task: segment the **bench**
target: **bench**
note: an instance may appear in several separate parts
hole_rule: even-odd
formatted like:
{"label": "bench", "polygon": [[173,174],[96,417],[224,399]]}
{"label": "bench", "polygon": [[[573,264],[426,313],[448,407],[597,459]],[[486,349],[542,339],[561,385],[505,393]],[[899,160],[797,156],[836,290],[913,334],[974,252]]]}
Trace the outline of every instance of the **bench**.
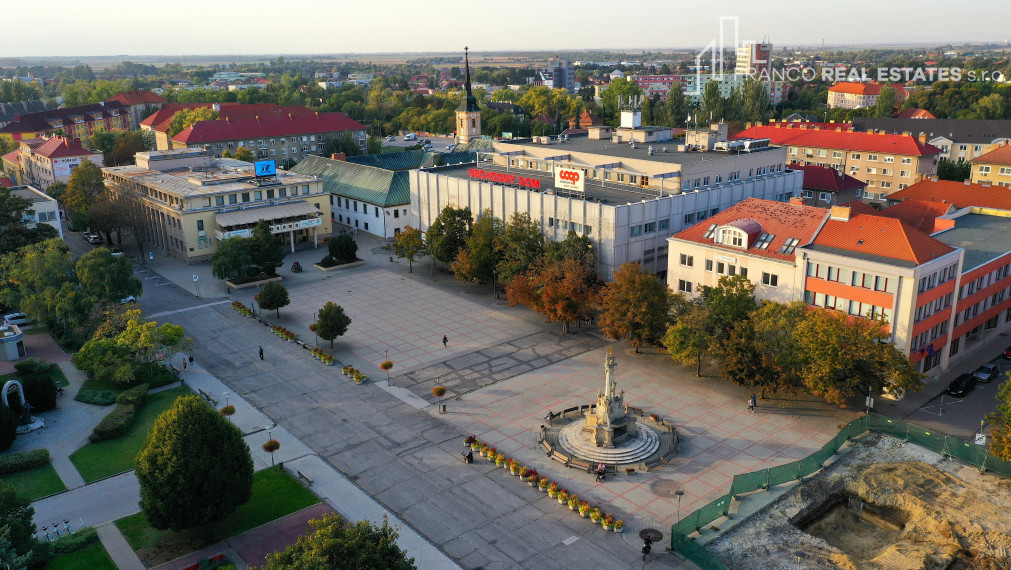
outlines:
{"label": "bench", "polygon": [[212,397],[212,396],[201,389],[198,389],[198,391],[199,395],[209,402],[216,406],[218,403],[218,401]]}
{"label": "bench", "polygon": [[564,410],[561,412],[562,417],[567,417],[568,414],[572,412],[578,412],[579,408],[578,406],[574,407],[568,408]]}
{"label": "bench", "polygon": [[300,480],[304,481],[307,485],[311,487],[313,485],[313,481],[311,478],[300,471],[295,471],[297,472],[297,476]]}
{"label": "bench", "polygon": [[591,472],[591,464],[586,461],[578,459],[572,459],[565,465],[568,467],[573,468],[573,467],[582,469],[587,472]]}
{"label": "bench", "polygon": [[547,441],[542,439],[541,443],[545,450],[547,455],[550,457],[553,453],[554,449],[551,444]]}
{"label": "bench", "polygon": [[553,451],[550,457],[554,460],[558,461],[562,463],[566,466],[568,466],[570,459],[569,457],[557,451]]}

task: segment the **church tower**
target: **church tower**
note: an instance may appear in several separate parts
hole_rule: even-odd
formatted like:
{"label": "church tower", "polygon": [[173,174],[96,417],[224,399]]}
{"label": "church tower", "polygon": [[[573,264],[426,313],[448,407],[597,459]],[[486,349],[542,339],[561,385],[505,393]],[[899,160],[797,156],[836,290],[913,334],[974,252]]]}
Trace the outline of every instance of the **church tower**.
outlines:
{"label": "church tower", "polygon": [[469,61],[468,48],[465,46],[465,87],[466,91],[465,96],[456,112],[456,118],[457,138],[459,144],[464,144],[473,139],[481,138],[481,120],[480,109],[472,91],[469,67]]}

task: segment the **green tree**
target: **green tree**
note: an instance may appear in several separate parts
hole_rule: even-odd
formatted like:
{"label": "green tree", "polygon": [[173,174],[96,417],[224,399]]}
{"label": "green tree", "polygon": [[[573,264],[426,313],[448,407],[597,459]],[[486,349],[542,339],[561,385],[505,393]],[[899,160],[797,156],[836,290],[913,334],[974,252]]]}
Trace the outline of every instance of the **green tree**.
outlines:
{"label": "green tree", "polygon": [[498,241],[499,259],[496,268],[499,281],[508,284],[514,276],[527,270],[544,254],[545,242],[539,222],[532,220],[528,213],[514,213]]}
{"label": "green tree", "polygon": [[458,254],[466,245],[466,240],[472,231],[473,221],[471,212],[469,207],[457,209],[447,205],[432,222],[428,230],[426,240],[429,254],[437,261],[444,263],[451,263],[456,260]]}
{"label": "green tree", "polygon": [[362,150],[358,142],[354,138],[351,131],[344,131],[340,136],[331,138],[326,141],[325,147],[325,154],[329,155],[343,153],[347,156],[358,156],[363,154]]}
{"label": "green tree", "polygon": [[613,274],[613,281],[605,285],[602,298],[603,311],[598,320],[602,333],[608,338],[627,341],[637,354],[640,346],[658,344],[670,324],[673,295],[665,283],[654,275],[642,269],[639,263],[633,262],[624,264]]}
{"label": "green tree", "polygon": [[216,278],[223,280],[241,279],[247,277],[249,269],[253,264],[252,252],[247,238],[237,237],[230,237],[220,241],[212,258],[212,275]]}
{"label": "green tree", "polygon": [[207,107],[202,108],[188,109],[183,109],[178,111],[174,114],[167,130],[167,134],[169,138],[173,137],[194,124],[199,121],[208,121],[217,120],[219,116],[218,112],[211,108]]}
{"label": "green tree", "polygon": [[706,328],[709,314],[702,300],[697,298],[686,302],[683,310],[679,312],[674,324],[670,326],[662,341],[668,352],[676,362],[696,365],[696,377],[701,377],[701,365],[702,355],[708,348],[710,344],[710,339],[706,332]]}
{"label": "green tree", "polygon": [[284,264],[285,252],[278,239],[271,231],[269,222],[261,218],[255,227],[249,240],[250,255],[254,266],[259,268],[261,272],[269,276],[276,276],[276,268]]}
{"label": "green tree", "polygon": [[279,319],[279,309],[290,304],[289,294],[286,288],[279,282],[272,281],[265,284],[260,292],[256,295],[256,299],[262,309],[267,310],[275,310]]}
{"label": "green tree", "polygon": [[11,542],[10,538],[11,529],[9,525],[5,525],[0,528],[0,566],[6,570],[26,570],[32,558],[32,553],[30,552],[23,555],[18,555]]}
{"label": "green tree", "polygon": [[1000,383],[996,397],[996,411],[989,414],[985,417],[991,426],[989,437],[989,452],[1006,461],[1011,460],[1011,382],[1005,381]]}
{"label": "green tree", "polygon": [[[794,332],[807,315],[807,305],[802,300],[783,304],[765,301],[761,307],[751,313],[748,322],[754,335],[755,348],[761,360],[761,374],[755,377],[753,384],[763,390],[767,388],[774,391],[789,390],[800,383],[800,373],[803,366],[802,358]],[[728,347],[728,354],[733,354],[733,347]]]}
{"label": "green tree", "polygon": [[484,211],[473,226],[472,231],[465,241],[465,248],[461,250],[453,265],[454,273],[462,280],[494,281],[496,267],[501,257],[501,251],[497,246],[504,231],[503,222],[488,209]]}
{"label": "green tree", "polygon": [[1,231],[12,225],[22,225],[26,215],[33,214],[32,203],[30,199],[20,197],[13,193],[10,188],[0,188],[0,231]]}
{"label": "green tree", "polygon": [[114,232],[120,235],[120,245],[122,241],[121,234],[121,227],[123,223],[123,213],[119,201],[113,198],[108,192],[103,192],[87,209],[86,214],[88,227],[93,231],[100,234],[104,234],[106,243],[112,245],[112,236]]}
{"label": "green tree", "polygon": [[618,107],[632,97],[643,96],[643,91],[635,82],[620,78],[615,78],[601,94],[601,103],[604,114],[613,121],[620,115]]}
{"label": "green tree", "polygon": [[995,120],[1004,119],[1007,106],[1007,102],[1004,96],[998,93],[993,93],[980,99],[972,104],[969,109],[974,119],[989,120]]}
{"label": "green tree", "polygon": [[35,321],[46,324],[57,338],[63,338],[80,325],[90,310],[91,299],[77,288],[77,278],[70,252],[65,242],[57,238],[30,245],[4,256],[0,262],[0,274],[6,279],[0,283],[0,296],[6,304],[19,307]]}
{"label": "green tree", "polygon": [[[192,339],[187,338],[182,327],[168,323],[159,325],[153,321],[141,321],[138,311],[135,315],[131,313],[122,330],[113,337],[96,337],[84,343],[80,350],[73,355],[72,360],[75,366],[97,380],[128,385],[137,381],[141,372],[146,372],[148,377],[152,377],[159,359],[170,360],[172,356],[192,344]],[[99,328],[105,330],[110,330],[104,322]]]}
{"label": "green tree", "polygon": [[113,255],[110,250],[103,247],[91,250],[79,259],[75,266],[75,270],[84,293],[101,302],[116,303],[128,296],[139,296],[142,292],[142,282],[134,276],[133,267],[124,255]]}
{"label": "green tree", "polygon": [[411,570],[416,568],[413,558],[409,558],[397,544],[398,533],[384,520],[382,526],[377,526],[366,520],[351,523],[339,515],[328,515],[323,518],[309,521],[314,531],[301,537],[282,552],[268,555],[265,564],[260,570],[384,569],[393,570]]}
{"label": "green tree", "polygon": [[134,163],[136,153],[146,151],[153,148],[153,141],[145,137],[146,131],[135,131],[119,133],[116,139],[114,146],[108,154],[108,158],[104,159],[105,165],[109,166],[130,165]]}
{"label": "green tree", "polygon": [[741,103],[738,115],[738,119],[743,122],[763,122],[768,118],[769,112],[769,94],[765,83],[758,80],[752,77],[749,77],[744,80],[741,91]]}
{"label": "green tree", "polygon": [[255,162],[255,156],[251,150],[243,146],[239,146],[231,157],[236,160],[247,162]]}
{"label": "green tree", "polygon": [[703,286],[700,288],[702,302],[708,314],[706,332],[712,340],[711,345],[713,351],[718,354],[725,354],[724,341],[729,338],[730,332],[738,321],[747,320],[752,311],[757,308],[754,297],[755,284],[742,275],[720,277],[716,287]]}
{"label": "green tree", "polygon": [[352,235],[348,233],[345,233],[332,237],[328,243],[328,259],[323,259],[323,264],[327,266],[339,263],[344,263],[357,260],[357,253],[358,247]]}
{"label": "green tree", "polygon": [[873,116],[883,118],[889,118],[893,116],[896,105],[896,94],[892,83],[881,86],[880,91],[873,109]]}
{"label": "green tree", "polygon": [[68,211],[86,211],[95,201],[100,194],[105,191],[105,185],[101,168],[89,160],[83,160],[80,164],[73,168],[64,197],[64,204]]}
{"label": "green tree", "polygon": [[425,244],[420,230],[407,225],[398,235],[397,233],[392,244],[392,250],[397,257],[409,260],[409,272],[413,274],[413,263],[417,256],[425,253]]}
{"label": "green tree", "polygon": [[146,445],[136,457],[135,466],[141,492],[140,507],[151,526],[157,529],[171,529],[176,531],[215,522],[234,512],[236,508],[250,500],[253,479],[253,462],[240,430],[219,413],[195,395],[179,397],[171,408],[157,418],[147,438]]}
{"label": "green tree", "polygon": [[48,186],[45,190],[46,194],[60,202],[63,203],[63,199],[67,188],[67,184],[62,182],[57,182]]}
{"label": "green tree", "polygon": [[688,99],[680,82],[675,82],[669,91],[664,105],[665,125],[673,127],[687,127],[687,117],[691,110],[691,101]]}
{"label": "green tree", "polygon": [[23,224],[14,224],[0,230],[0,251],[5,252],[14,252],[26,246],[39,243],[59,237],[57,230],[48,224],[36,224],[35,228],[30,228]]}
{"label": "green tree", "polygon": [[711,80],[704,86],[700,102],[700,109],[702,117],[702,121],[719,121],[726,118],[727,113],[726,102],[722,96],[718,82]]}
{"label": "green tree", "polygon": [[545,248],[545,257],[548,263],[559,263],[565,259],[573,259],[585,268],[583,272],[592,283],[597,281],[597,258],[590,238],[585,235],[579,235],[574,231],[570,230],[565,239],[559,242],[549,242]]}
{"label": "green tree", "polygon": [[0,481],[0,527],[9,527],[7,538],[17,554],[21,556],[31,555],[33,566],[45,564],[48,557],[46,545],[41,544],[35,537],[36,526],[33,522],[34,510],[28,501],[18,496],[14,487],[6,482]]}
{"label": "green tree", "polygon": [[963,160],[953,161],[946,158],[941,158],[937,167],[937,175],[939,179],[944,180],[962,181],[971,179],[971,162]]}
{"label": "green tree", "polygon": [[341,306],[329,301],[319,310],[318,319],[316,325],[316,334],[325,340],[329,340],[333,349],[335,339],[345,334],[352,321],[350,317],[346,314]]}

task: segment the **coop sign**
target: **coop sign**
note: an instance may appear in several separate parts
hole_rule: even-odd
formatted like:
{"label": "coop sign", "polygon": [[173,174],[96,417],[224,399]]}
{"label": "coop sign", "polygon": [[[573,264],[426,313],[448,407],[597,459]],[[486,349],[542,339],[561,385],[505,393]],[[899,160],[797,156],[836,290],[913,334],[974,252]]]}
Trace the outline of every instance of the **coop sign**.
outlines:
{"label": "coop sign", "polygon": [[516,185],[533,189],[540,189],[540,180],[518,176],[513,174],[477,169],[468,169],[468,176],[472,178],[509,185]]}
{"label": "coop sign", "polygon": [[583,192],[585,183],[582,171],[573,169],[557,168],[555,171],[555,187],[568,190]]}

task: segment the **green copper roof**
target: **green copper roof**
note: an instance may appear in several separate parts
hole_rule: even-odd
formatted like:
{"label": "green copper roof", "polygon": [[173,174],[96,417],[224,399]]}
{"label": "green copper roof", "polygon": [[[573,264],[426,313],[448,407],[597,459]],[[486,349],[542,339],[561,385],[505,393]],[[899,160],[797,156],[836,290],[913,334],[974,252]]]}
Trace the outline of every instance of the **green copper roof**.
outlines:
{"label": "green copper roof", "polygon": [[415,169],[421,166],[426,155],[425,151],[419,150],[413,150],[390,153],[375,154],[347,157],[347,162],[389,170],[402,170]]}
{"label": "green copper roof", "polygon": [[325,190],[336,195],[385,207],[408,204],[410,200],[410,190],[407,170],[395,171],[310,155],[295,165],[290,171],[301,174],[315,176],[321,179]]}

